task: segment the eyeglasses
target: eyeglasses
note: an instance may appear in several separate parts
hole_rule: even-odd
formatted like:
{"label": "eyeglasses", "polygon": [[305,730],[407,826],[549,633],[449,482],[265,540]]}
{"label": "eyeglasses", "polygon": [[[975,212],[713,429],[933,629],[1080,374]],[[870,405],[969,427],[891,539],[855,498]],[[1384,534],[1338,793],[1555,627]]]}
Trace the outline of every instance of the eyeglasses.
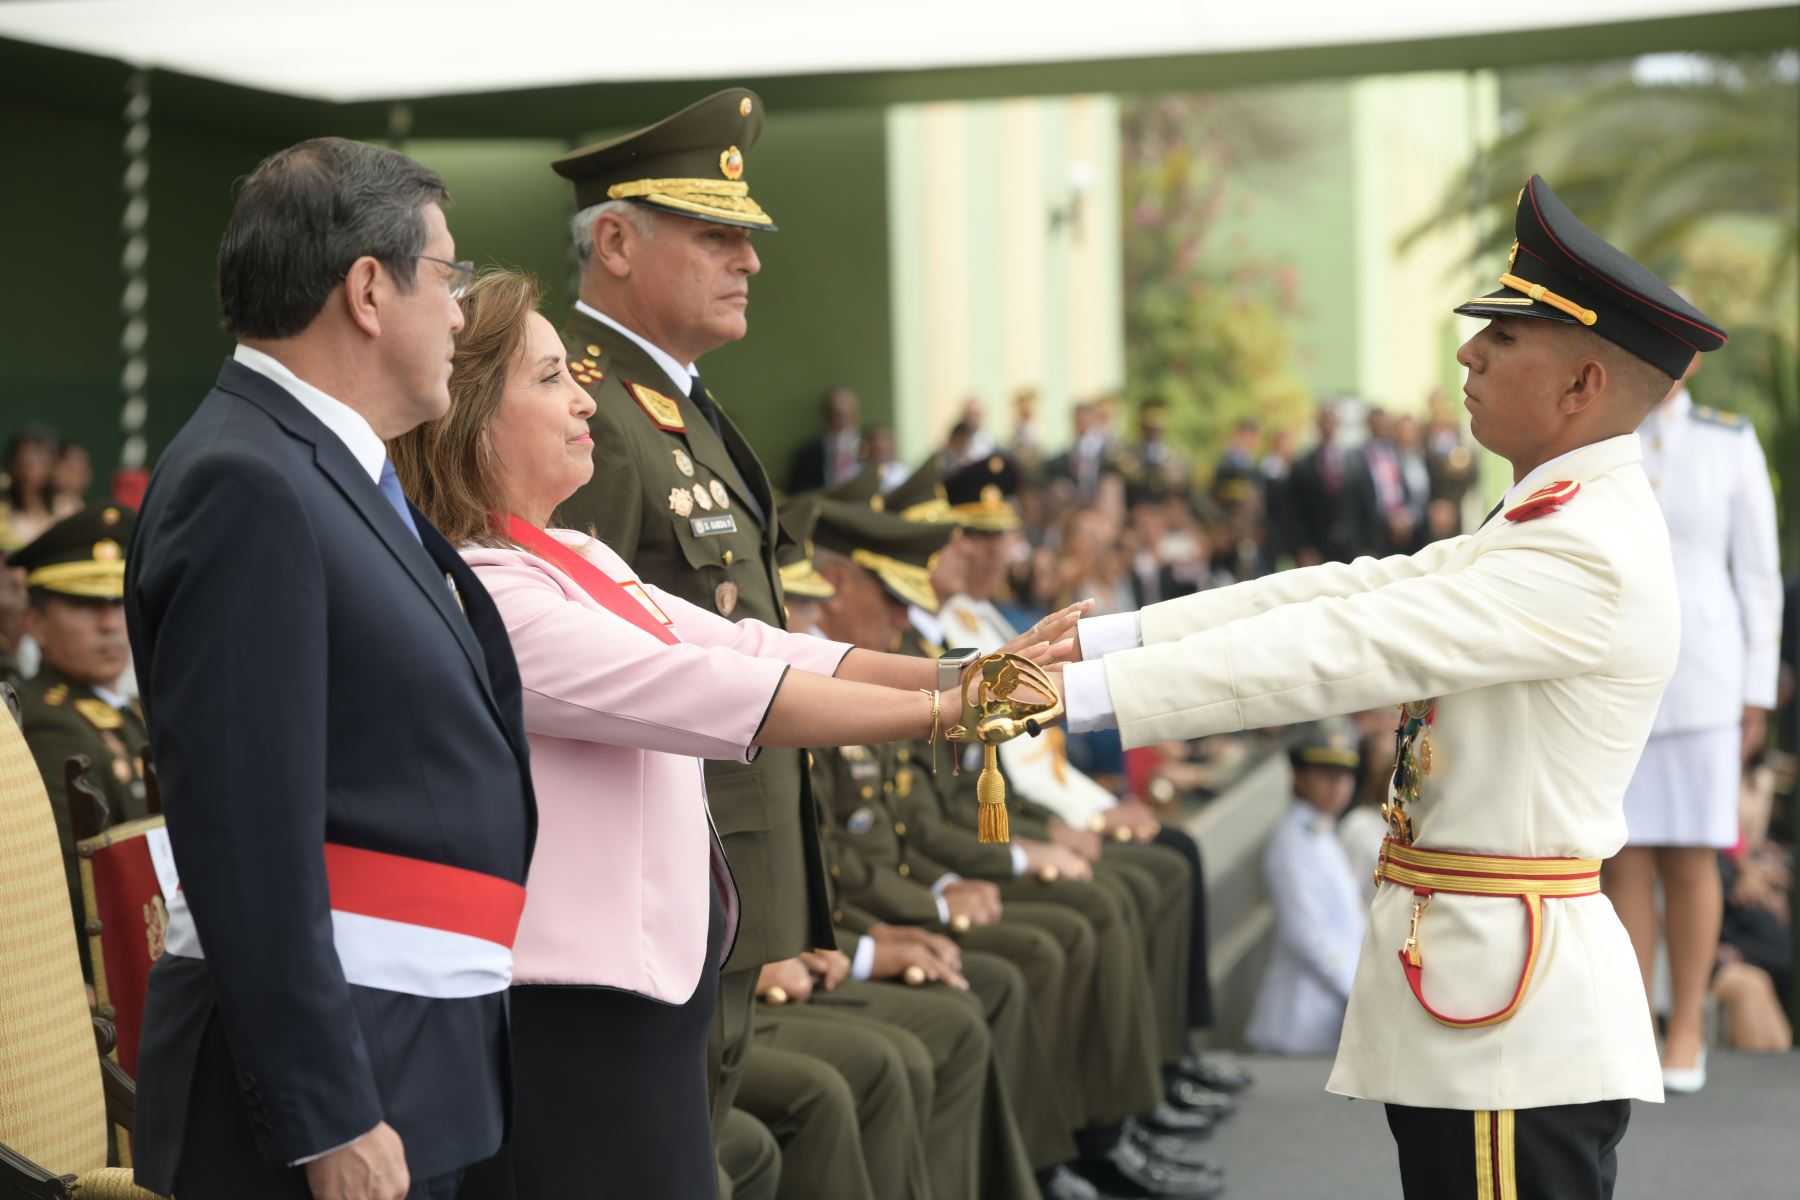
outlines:
{"label": "eyeglasses", "polygon": [[449,269],[445,281],[452,299],[459,299],[466,294],[472,282],[475,271],[475,264],[471,261],[451,261],[420,254],[414,258],[435,263]]}

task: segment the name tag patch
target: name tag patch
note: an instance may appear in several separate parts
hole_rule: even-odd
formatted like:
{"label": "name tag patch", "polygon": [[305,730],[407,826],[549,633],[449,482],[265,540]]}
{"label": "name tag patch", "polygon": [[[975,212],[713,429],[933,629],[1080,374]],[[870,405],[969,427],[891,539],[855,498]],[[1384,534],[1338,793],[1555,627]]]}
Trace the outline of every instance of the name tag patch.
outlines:
{"label": "name tag patch", "polygon": [[690,525],[695,536],[709,536],[737,532],[734,514],[723,514],[711,516],[690,518]]}

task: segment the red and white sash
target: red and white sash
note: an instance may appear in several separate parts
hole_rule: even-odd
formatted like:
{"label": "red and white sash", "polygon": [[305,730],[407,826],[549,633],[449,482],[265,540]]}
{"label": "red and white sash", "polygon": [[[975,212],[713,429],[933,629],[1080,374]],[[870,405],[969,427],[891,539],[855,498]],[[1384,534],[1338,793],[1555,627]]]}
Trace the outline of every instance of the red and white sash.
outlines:
{"label": "red and white sash", "polygon": [[[527,893],[522,886],[494,876],[445,864],[330,843],[324,846],[335,948],[348,983],[430,998],[466,998],[507,989],[512,979],[512,948]],[[177,876],[165,832],[158,830],[150,848],[169,914],[165,953],[192,958],[205,957]]]}

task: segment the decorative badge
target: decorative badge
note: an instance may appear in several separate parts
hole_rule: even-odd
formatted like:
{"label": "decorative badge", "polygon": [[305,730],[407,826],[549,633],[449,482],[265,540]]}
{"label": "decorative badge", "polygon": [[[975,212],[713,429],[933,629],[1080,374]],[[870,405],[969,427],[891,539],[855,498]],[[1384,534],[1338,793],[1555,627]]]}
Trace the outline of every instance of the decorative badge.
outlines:
{"label": "decorative badge", "polygon": [[570,361],[569,368],[574,380],[585,387],[600,383],[604,380],[604,374],[600,371],[598,362],[590,357]]}
{"label": "decorative badge", "polygon": [[629,381],[624,381],[628,392],[657,427],[666,431],[685,433],[685,424],[677,402],[657,391]]}
{"label": "decorative badge", "polygon": [[693,498],[687,490],[681,487],[671,488],[669,499],[669,509],[680,517],[687,518],[693,509]]}
{"label": "decorative badge", "polygon": [[1522,502],[1504,514],[1506,519],[1513,522],[1524,522],[1552,513],[1564,505],[1580,491],[1580,483],[1571,481],[1557,481],[1535,491]]}
{"label": "decorative badge", "polygon": [[692,477],[695,472],[694,465],[689,455],[681,447],[674,447],[672,452],[676,468],[683,476]]}
{"label": "decorative badge", "polygon": [[[122,726],[123,721],[119,711],[109,704],[96,698],[76,699],[71,707],[97,730],[105,731],[116,730]],[[122,742],[118,752],[123,753]]]}
{"label": "decorative badge", "polygon": [[869,833],[875,825],[875,814],[873,809],[869,807],[859,807],[847,818],[846,827],[851,834],[861,835]]}
{"label": "decorative badge", "polygon": [[752,114],[753,108],[753,101],[747,96],[740,99],[739,109],[740,115],[744,117],[748,117]]}
{"label": "decorative badge", "polygon": [[731,506],[728,492],[719,480],[715,479],[708,484],[712,499],[720,509],[727,509]]}
{"label": "decorative badge", "polygon": [[729,616],[735,608],[738,600],[738,588],[734,582],[728,581],[719,584],[715,590],[715,596],[716,606],[721,615]]}
{"label": "decorative badge", "polygon": [[695,504],[702,510],[710,511],[713,506],[713,501],[706,487],[697,482],[692,485],[691,492]]}
{"label": "decorative badge", "polygon": [[93,546],[92,557],[95,562],[117,562],[124,556],[122,550],[118,543],[111,539],[102,539]]}
{"label": "decorative badge", "polygon": [[735,181],[740,179],[744,171],[744,160],[741,152],[735,145],[722,152],[720,159],[720,168],[725,178]]}

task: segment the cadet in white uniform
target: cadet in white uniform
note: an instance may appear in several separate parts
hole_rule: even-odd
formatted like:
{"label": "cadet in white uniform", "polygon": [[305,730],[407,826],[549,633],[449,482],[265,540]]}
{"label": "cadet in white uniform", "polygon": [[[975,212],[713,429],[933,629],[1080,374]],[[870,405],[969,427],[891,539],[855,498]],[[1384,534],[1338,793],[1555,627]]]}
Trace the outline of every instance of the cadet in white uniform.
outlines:
{"label": "cadet in white uniform", "polygon": [[1603,885],[1631,936],[1648,991],[1659,941],[1654,882],[1661,876],[1672,988],[1663,1055],[1665,1088],[1676,1092],[1696,1092],[1704,1083],[1703,1004],[1716,954],[1723,900],[1715,850],[1737,842],[1739,769],[1747,748],[1761,742],[1766,712],[1774,706],[1778,676],[1782,592],[1775,504],[1767,466],[1755,432],[1741,417],[1694,405],[1685,386],[1678,386],[1638,430],[1646,469],[1669,529],[1682,609],[1680,657],[1625,800],[1629,844],[1603,870]]}
{"label": "cadet in white uniform", "polygon": [[1354,798],[1355,774],[1360,758],[1352,728],[1343,717],[1302,726],[1288,741],[1295,800],[1264,850],[1264,880],[1275,919],[1274,942],[1246,1030],[1247,1042],[1260,1052],[1291,1055],[1324,1055],[1337,1049],[1361,944],[1366,930],[1366,912],[1348,856],[1336,834],[1337,819]]}
{"label": "cadet in white uniform", "polygon": [[1081,624],[1080,641],[1088,661],[1067,666],[1064,681],[1071,729],[1116,722],[1128,746],[1402,704],[1382,877],[1354,983],[1330,1091],[1386,1102],[1408,1200],[1611,1196],[1631,1099],[1663,1098],[1656,1052],[1630,940],[1598,885],[1599,863],[1625,843],[1623,797],[1677,658],[1680,618],[1668,535],[1642,464],[1636,428],[1700,351],[1722,346],[1725,333],[1648,271],[1584,228],[1536,175],[1521,192],[1513,251],[1498,291],[1456,311],[1492,319],[1459,350],[1474,438],[1513,464],[1515,484],[1480,529],[1409,556],[1320,565]]}

